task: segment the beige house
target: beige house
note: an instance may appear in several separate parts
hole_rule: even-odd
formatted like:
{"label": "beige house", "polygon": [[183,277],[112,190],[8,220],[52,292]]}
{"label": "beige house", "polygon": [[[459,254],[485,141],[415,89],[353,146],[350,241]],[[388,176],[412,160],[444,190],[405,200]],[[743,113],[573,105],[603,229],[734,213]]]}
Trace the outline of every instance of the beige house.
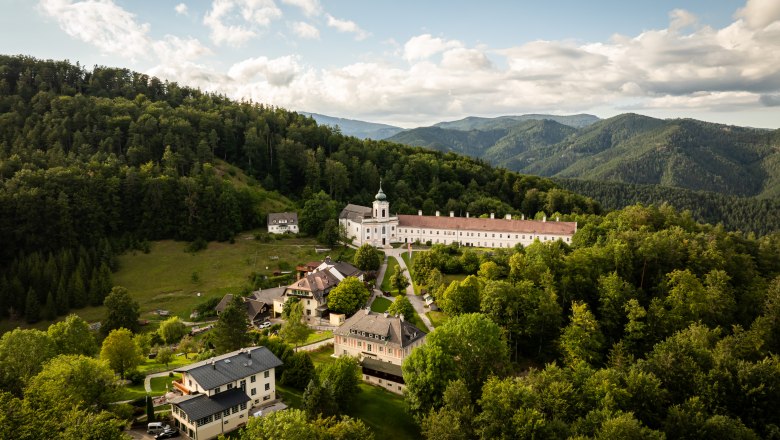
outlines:
{"label": "beige house", "polygon": [[293,298],[299,298],[303,306],[304,316],[308,321],[325,316],[328,312],[327,303],[327,295],[334,288],[346,277],[354,277],[362,281],[365,274],[354,266],[346,262],[332,261],[328,256],[324,261],[290,285],[286,287],[283,294],[278,298],[274,300],[274,315],[278,317],[282,314],[284,303]]}
{"label": "beige house", "polygon": [[364,381],[378,385],[390,391],[401,394],[405,388],[401,367],[403,361],[415,347],[422,345],[425,341],[426,333],[420,330],[401,317],[372,312],[368,309],[360,311],[345,321],[334,333],[334,354],[338,356],[345,355],[356,357],[361,361]]}
{"label": "beige house", "polygon": [[182,434],[194,440],[208,440],[241,427],[246,424],[254,408],[268,404],[276,399],[275,388],[275,368],[281,366],[282,362],[266,347],[249,347],[173,370],[183,375],[181,379],[173,382],[174,387],[181,391],[184,395],[171,401],[171,410],[175,426],[180,429]]}

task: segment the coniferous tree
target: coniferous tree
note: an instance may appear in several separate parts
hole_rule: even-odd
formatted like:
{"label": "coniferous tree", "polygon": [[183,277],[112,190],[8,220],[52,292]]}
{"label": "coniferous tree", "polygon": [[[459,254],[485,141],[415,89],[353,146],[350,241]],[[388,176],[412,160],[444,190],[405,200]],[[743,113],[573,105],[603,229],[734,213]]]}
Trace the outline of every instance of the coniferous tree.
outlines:
{"label": "coniferous tree", "polygon": [[33,323],[37,322],[40,318],[40,308],[41,308],[37,293],[36,293],[31,286],[27,293],[27,298],[25,304],[25,318],[28,323]]}
{"label": "coniferous tree", "polygon": [[245,346],[249,343],[249,337],[247,333],[247,329],[249,322],[241,298],[235,295],[232,300],[220,314],[217,322],[212,332],[213,336],[213,342],[217,353],[221,354],[236,350]]}
{"label": "coniferous tree", "polygon": [[42,313],[42,317],[46,320],[50,321],[56,318],[57,314],[56,305],[51,289],[47,295],[46,302],[43,308]]}

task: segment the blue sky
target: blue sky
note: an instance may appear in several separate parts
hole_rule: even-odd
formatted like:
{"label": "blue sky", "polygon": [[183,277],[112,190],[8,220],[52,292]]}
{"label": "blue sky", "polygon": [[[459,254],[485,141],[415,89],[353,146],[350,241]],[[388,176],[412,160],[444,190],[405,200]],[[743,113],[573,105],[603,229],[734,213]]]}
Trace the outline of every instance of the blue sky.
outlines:
{"label": "blue sky", "polygon": [[291,109],[412,127],[473,115],[486,116],[531,113],[567,114],[584,112],[606,117],[629,111],[664,118],[689,117],[730,124],[780,128],[780,2],[776,0],[660,0],[656,1],[574,0],[471,2],[456,1],[258,0],[170,1],[92,0],[0,0],[0,53],[17,54],[131,68],[202,89]]}

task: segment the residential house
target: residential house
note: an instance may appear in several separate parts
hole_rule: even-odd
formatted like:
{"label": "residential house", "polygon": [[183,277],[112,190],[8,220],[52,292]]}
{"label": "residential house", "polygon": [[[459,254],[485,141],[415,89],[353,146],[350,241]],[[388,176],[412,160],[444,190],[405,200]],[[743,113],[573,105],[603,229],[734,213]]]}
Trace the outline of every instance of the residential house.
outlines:
{"label": "residential house", "polygon": [[298,217],[296,212],[284,212],[280,213],[268,213],[267,224],[268,232],[273,234],[294,233],[299,233],[298,222]]}
{"label": "residential house", "polygon": [[[274,288],[255,291],[253,294],[247,297],[241,297],[247,316],[248,320],[252,325],[256,325],[270,317],[272,310],[274,300],[282,296],[285,289],[283,286],[278,288]],[[226,294],[215,308],[217,315],[221,314],[227,306],[233,299],[233,294]]]}
{"label": "residential house", "polygon": [[361,361],[363,379],[367,382],[381,386],[390,391],[401,394],[405,388],[401,367],[403,361],[415,347],[422,345],[425,341],[426,333],[417,328],[400,316],[392,316],[387,313],[375,313],[367,309],[360,311],[345,321],[339,328],[334,331],[334,355],[348,355],[356,357]]}
{"label": "residential house", "polygon": [[[284,303],[292,298],[297,298],[303,303],[304,316],[308,321],[328,315],[327,300],[327,294],[345,278],[349,276],[354,277],[362,281],[364,280],[364,273],[354,266],[346,262],[332,261],[328,256],[324,261],[312,269],[313,264],[309,263],[304,267],[299,265],[299,279],[285,288],[284,293],[278,298],[274,300],[274,315],[278,317],[282,314]],[[301,271],[308,268],[312,270],[306,272]]]}
{"label": "residential house", "polygon": [[275,385],[275,368],[281,366],[282,362],[266,347],[249,347],[173,370],[182,374],[182,378],[173,382],[173,386],[184,394],[180,397],[171,400],[171,410],[175,425],[185,435],[194,440],[208,440],[241,427],[246,424],[253,409],[269,404],[276,400]]}

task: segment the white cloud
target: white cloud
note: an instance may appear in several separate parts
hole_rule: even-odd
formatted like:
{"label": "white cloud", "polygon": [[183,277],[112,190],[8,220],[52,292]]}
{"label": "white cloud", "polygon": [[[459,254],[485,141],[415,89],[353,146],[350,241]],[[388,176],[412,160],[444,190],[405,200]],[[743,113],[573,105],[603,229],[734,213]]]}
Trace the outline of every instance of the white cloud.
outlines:
{"label": "white cloud", "polygon": [[348,20],[341,20],[336,18],[329,14],[326,14],[327,20],[327,26],[334,28],[340,32],[345,33],[351,33],[355,34],[355,40],[364,40],[371,34],[366,31],[360,28],[355,22]]}
{"label": "white cloud", "polygon": [[453,40],[445,40],[433,37],[429,34],[425,34],[413,37],[406,42],[404,46],[404,58],[409,61],[426,59],[438,53],[451,48],[463,47],[461,42]]}
{"label": "white cloud", "polygon": [[[274,20],[282,16],[281,11],[272,0],[214,0],[211,8],[204,17],[203,23],[211,29],[210,37],[215,44],[227,44],[235,46],[239,46],[258,35],[257,31],[261,28],[266,27]],[[239,24],[233,24],[236,20]]]}
{"label": "white cloud", "polygon": [[306,16],[311,17],[319,15],[322,13],[322,8],[320,4],[319,0],[282,0],[283,3],[300,8]]}
{"label": "white cloud", "polygon": [[780,3],[776,0],[747,0],[746,6],[738,10],[736,16],[745,19],[749,26],[753,28],[764,28],[770,24],[780,20]]}
{"label": "white cloud", "polygon": [[188,15],[188,6],[184,3],[179,3],[174,8],[177,14],[184,15]]}
{"label": "white cloud", "polygon": [[145,44],[148,40],[149,25],[136,23],[134,14],[128,12],[116,5],[110,0],[73,2],[69,0],[43,0],[38,4],[41,11],[48,16],[55,19],[62,30],[72,37],[94,45],[104,53],[123,54],[132,59],[144,56],[147,49]]}
{"label": "white cloud", "polygon": [[228,76],[237,81],[244,83],[248,82],[259,75],[262,76],[264,81],[273,86],[280,87],[288,86],[295,78],[301,69],[296,56],[289,55],[273,59],[269,59],[265,57],[249,58],[233,65],[228,72]]}
{"label": "white cloud", "polygon": [[290,28],[291,28],[294,34],[301,38],[306,39],[320,39],[320,33],[318,29],[312,25],[304,22],[295,22],[290,24]]}

